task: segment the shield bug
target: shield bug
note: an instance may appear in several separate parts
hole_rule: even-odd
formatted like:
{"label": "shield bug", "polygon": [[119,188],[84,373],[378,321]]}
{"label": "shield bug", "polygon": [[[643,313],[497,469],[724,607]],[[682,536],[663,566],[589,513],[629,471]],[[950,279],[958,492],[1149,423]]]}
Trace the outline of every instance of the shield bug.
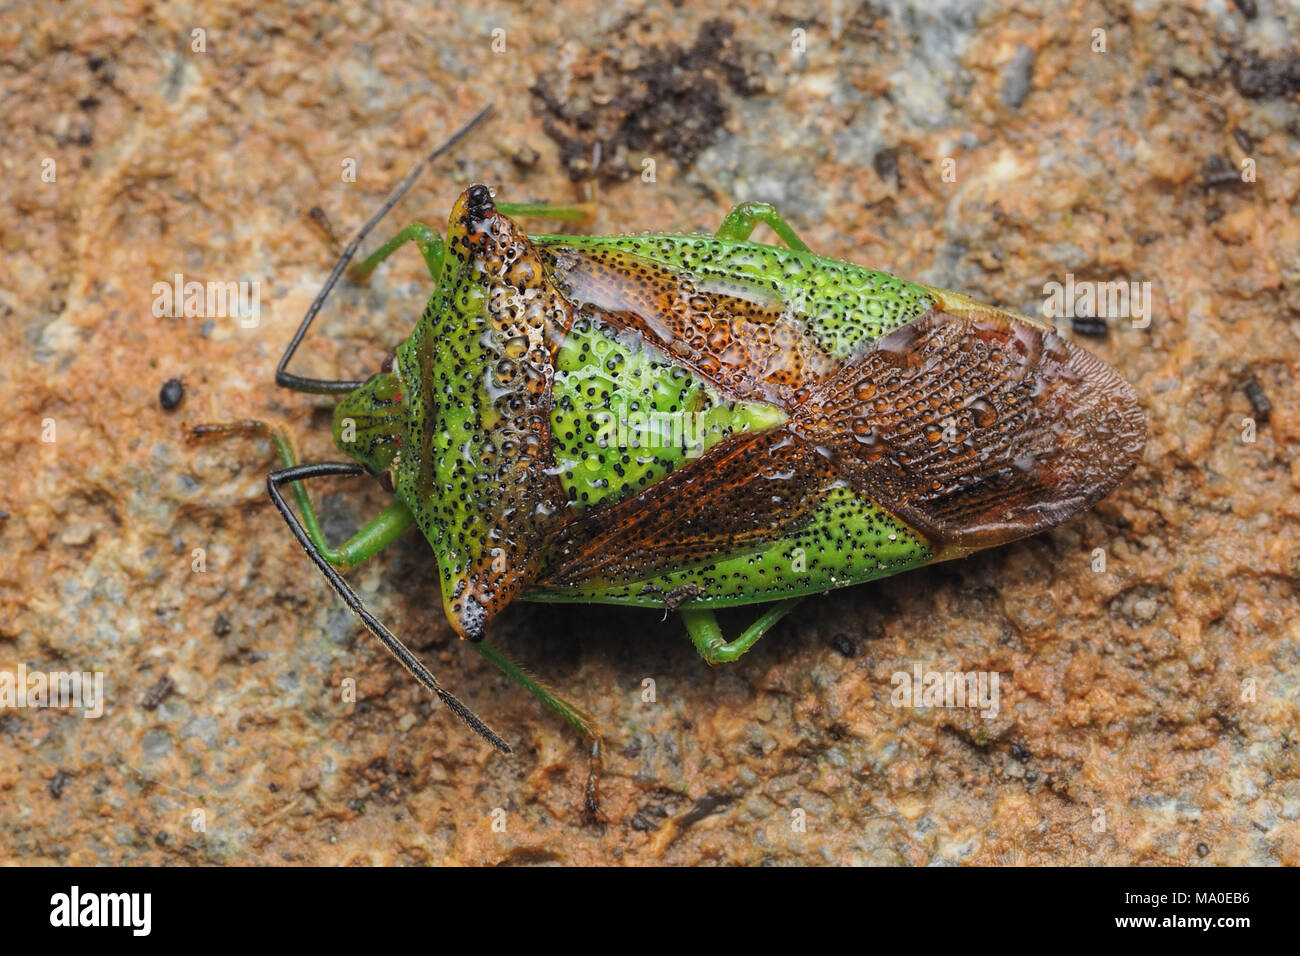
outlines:
{"label": "shield bug", "polygon": [[[1145,444],[1146,421],[1133,390],[1114,369],[1042,323],[949,292],[813,254],[773,207],[756,203],[736,205],[714,235],[528,235],[516,220],[526,216],[578,219],[580,208],[498,203],[483,184],[466,189],[453,206],[445,236],[418,222],[403,229],[352,270],[358,280],[408,241],[422,254],[435,287],[413,330],[383,370],[365,380],[331,381],[294,376],[286,368],[324,301],[363,239],[419,175],[421,162],[346,248],[277,366],[277,385],[338,396],[333,437],[349,461],[299,464],[287,434],[260,422],[200,427],[202,432],[254,429],[272,434],[285,465],[267,478],[270,496],[302,547],[371,633],[469,726],[504,752],[506,743],[441,687],[429,670],[365,608],[340,573],[378,552],[414,523],[435,552],[445,614],[456,632],[581,731],[594,733],[586,717],[483,641],[494,617],[513,601],[610,603],[676,611],[705,661],[735,661],[804,597],[997,546],[1053,526],[1100,501],[1132,470]],[[327,544],[302,482],[322,475],[372,475],[393,488],[394,500],[347,543]],[[768,605],[742,635],[725,640],[714,615],[718,607]],[[771,227],[783,247],[750,240],[760,223]],[[429,158],[444,152],[485,115],[484,111]],[[287,484],[297,503],[296,514],[280,491]]]}

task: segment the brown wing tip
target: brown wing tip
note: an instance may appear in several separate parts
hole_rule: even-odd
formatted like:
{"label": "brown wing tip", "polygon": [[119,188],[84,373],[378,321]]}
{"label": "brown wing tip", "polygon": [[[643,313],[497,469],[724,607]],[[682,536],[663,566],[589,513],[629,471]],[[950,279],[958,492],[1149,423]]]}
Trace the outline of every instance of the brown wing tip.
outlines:
{"label": "brown wing tip", "polygon": [[932,415],[932,424],[885,437],[894,445],[889,456],[897,480],[909,489],[899,512],[927,532],[946,555],[1004,543],[1043,530],[1085,510],[1110,493],[1137,464],[1146,442],[1146,417],[1131,386],[1110,365],[1046,327],[992,310],[958,315],[936,311],[882,338],[875,347],[887,364],[900,371],[901,396]]}

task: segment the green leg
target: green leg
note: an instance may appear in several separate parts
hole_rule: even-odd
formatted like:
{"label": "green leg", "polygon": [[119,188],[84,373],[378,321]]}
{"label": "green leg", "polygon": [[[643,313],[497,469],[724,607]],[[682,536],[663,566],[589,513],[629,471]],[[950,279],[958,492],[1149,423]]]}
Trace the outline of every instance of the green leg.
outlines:
{"label": "green leg", "polygon": [[792,228],[770,204],[754,202],[746,202],[734,206],[716,233],[716,238],[732,241],[743,241],[748,240],[759,223],[765,223],[793,250],[811,254],[809,247],[802,242]]}
{"label": "green leg", "polygon": [[[313,544],[333,567],[341,571],[350,569],[377,553],[393,541],[413,523],[413,517],[402,501],[397,498],[336,549],[328,545],[309,497],[302,483],[295,481],[290,486],[299,509],[303,527]],[[286,468],[298,465],[298,457],[291,437],[285,428],[255,419],[231,423],[198,425],[194,429],[195,436],[227,435],[241,433],[264,434],[272,439]]]}
{"label": "green leg", "polygon": [[687,630],[699,653],[710,664],[735,661],[753,646],[764,634],[802,601],[802,597],[785,599],[773,605],[736,639],[730,642],[725,642],[713,609],[684,610],[680,612]]}
{"label": "green leg", "polygon": [[[365,281],[381,263],[407,242],[414,242],[425,260],[430,275],[437,281],[441,276],[445,245],[441,237],[425,224],[413,221],[364,259],[354,264],[348,274],[356,281]],[[595,216],[594,203],[582,203],[567,205],[540,203],[499,203],[496,208],[505,215],[526,218],[537,218],[579,223],[588,222]]]}
{"label": "green leg", "polygon": [[502,652],[485,642],[471,642],[470,646],[483,657],[524,688],[545,706],[557,714],[586,737],[593,739],[599,737],[593,719],[579,708],[565,700],[544,684],[536,679]]}
{"label": "green leg", "polygon": [[356,281],[363,281],[369,278],[375,268],[406,242],[411,241],[416,244],[424,259],[432,277],[437,281],[441,276],[444,248],[444,243],[440,236],[427,226],[415,221],[399,232],[370,255],[353,265],[349,271],[350,276]]}
{"label": "green leg", "polygon": [[[341,572],[354,567],[386,547],[413,523],[413,517],[403,502],[397,498],[336,549],[328,545],[309,497],[301,482],[292,482],[290,486],[298,507],[303,527],[312,543],[332,566]],[[471,647],[597,745],[593,759],[598,759],[599,733],[593,720],[581,709],[565,700],[498,650],[482,642],[473,642]],[[247,420],[233,423],[200,425],[193,429],[197,437],[248,432],[267,435],[272,439],[286,468],[297,466],[298,458],[291,436],[285,428],[261,421]]]}
{"label": "green leg", "polygon": [[591,222],[595,215],[595,204],[591,202],[569,204],[529,203],[497,203],[496,207],[499,212],[509,217],[542,219],[583,224]]}
{"label": "green leg", "polygon": [[507,676],[525,689],[546,707],[561,717],[590,742],[588,775],[584,798],[585,813],[589,820],[595,820],[599,809],[598,783],[602,764],[602,740],[599,730],[593,719],[581,709],[567,701],[499,650],[483,641],[470,643],[471,647],[481,656],[492,663]]}
{"label": "green leg", "polygon": [[598,783],[602,765],[602,740],[598,726],[588,714],[559,695],[498,649],[484,641],[470,642],[470,647],[531,694],[544,706],[557,714],[581,734],[590,743],[588,774],[584,796],[585,816],[594,822],[599,811]]}

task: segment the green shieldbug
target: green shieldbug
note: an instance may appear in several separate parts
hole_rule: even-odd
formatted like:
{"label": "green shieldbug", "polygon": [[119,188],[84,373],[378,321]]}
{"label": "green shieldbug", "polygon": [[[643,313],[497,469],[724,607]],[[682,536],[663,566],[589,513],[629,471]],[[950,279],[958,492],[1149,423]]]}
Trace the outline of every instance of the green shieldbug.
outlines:
{"label": "green shieldbug", "polygon": [[[300,391],[341,394],[334,416],[334,440],[352,461],[299,465],[287,435],[261,423],[199,427],[204,432],[252,428],[271,432],[286,466],[268,476],[269,494],[303,547],[368,629],[467,724],[504,752],[508,745],[456,699],[364,606],[340,575],[417,524],[436,555],[446,616],[458,634],[583,732],[594,732],[585,716],[482,641],[494,616],[513,600],[613,603],[678,611],[700,654],[710,663],[737,659],[805,596],[855,584],[1008,542],[1053,526],[1101,500],[1132,470],[1144,446],[1146,424],[1134,392],[1115,370],[1041,322],[978,303],[962,295],[814,255],[770,205],[737,205],[715,235],[529,236],[513,220],[529,215],[571,219],[574,208],[497,203],[486,186],[474,185],[455,201],[445,239],[423,224],[409,225],[355,268],[360,279],[405,242],[415,243],[437,285],[415,327],[386,369],[364,381],[323,381],[291,375],[285,368],[360,241],[409,186],[424,164],[416,167],[344,252],[278,364],[277,383]],[[395,493],[391,504],[337,549],[327,544],[301,481],[323,475],[380,476]],[[756,603],[771,604],[737,639],[724,640],[714,610]],[[749,241],[758,223],[768,224],[785,248]],[[284,483],[294,492],[301,520],[279,493]],[[486,113],[482,113],[435,153],[449,148]]]}

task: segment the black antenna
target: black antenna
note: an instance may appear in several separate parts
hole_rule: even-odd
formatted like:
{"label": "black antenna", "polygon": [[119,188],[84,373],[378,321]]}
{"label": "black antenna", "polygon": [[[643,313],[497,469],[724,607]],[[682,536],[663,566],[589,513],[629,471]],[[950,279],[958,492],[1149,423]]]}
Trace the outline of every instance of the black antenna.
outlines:
{"label": "black antenna", "polygon": [[267,486],[272,500],[297,540],[345,603],[361,620],[365,626],[410,673],[471,729],[502,753],[513,753],[508,744],[465,705],[443,688],[428,669],[391,631],[369,612],[361,600],[310,539],[297,516],[281,495],[278,485],[328,475],[343,475],[354,476],[368,474],[361,465],[350,462],[326,462],[296,466],[276,471],[268,475]]}
{"label": "black antenna", "polygon": [[294,390],[311,393],[330,394],[351,392],[365,384],[363,380],[324,380],[299,376],[287,372],[286,368],[333,287],[356,253],[362,240],[402,198],[427,165],[454,147],[493,111],[493,105],[489,103],[448,139],[414,166],[380,208],[360,229],[342,253],[322,288],[310,306],[304,318],[281,358],[276,371],[276,385]]}

